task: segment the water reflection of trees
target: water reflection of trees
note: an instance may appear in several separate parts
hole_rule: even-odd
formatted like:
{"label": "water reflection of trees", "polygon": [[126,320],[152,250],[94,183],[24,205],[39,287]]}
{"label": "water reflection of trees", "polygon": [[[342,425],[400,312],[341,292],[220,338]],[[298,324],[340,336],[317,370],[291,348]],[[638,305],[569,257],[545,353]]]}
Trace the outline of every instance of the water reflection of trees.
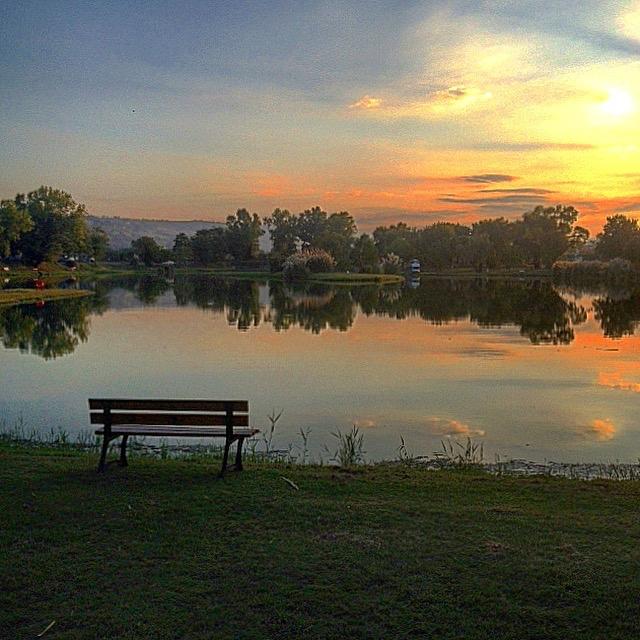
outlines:
{"label": "water reflection of trees", "polygon": [[0,311],[0,340],[6,349],[18,349],[22,352],[38,355],[45,359],[52,359],[72,353],[80,343],[88,340],[90,325],[89,314],[100,313],[106,308],[104,299],[99,296],[46,303],[43,307],[32,304],[13,306]]}
{"label": "water reflection of trees", "polygon": [[[291,288],[276,280],[262,285],[250,280],[217,278],[203,275],[180,275],[173,281],[151,276],[96,281],[88,285],[94,292],[93,297],[46,303],[41,309],[33,305],[20,305],[0,310],[0,339],[4,347],[32,353],[48,359],[71,353],[81,343],[88,339],[91,314],[101,313],[109,307],[109,299],[115,289],[130,291],[136,300],[146,305],[154,304],[172,288],[177,306],[193,305],[225,316],[229,324],[243,331],[267,322],[277,331],[285,331],[295,327],[317,334],[327,330],[347,331],[354,323],[358,313],[401,319],[416,317],[437,325],[466,319],[482,327],[516,326],[534,344],[569,344],[574,338],[574,327],[586,321],[586,309],[576,299],[589,292],[563,290],[562,294],[549,282],[532,281],[431,279],[423,281],[419,287],[331,287],[320,285]],[[601,291],[593,292],[594,315],[606,337],[615,338],[633,334],[640,321],[640,291]]]}
{"label": "water reflection of trees", "polygon": [[295,326],[311,332],[317,334],[327,329],[346,331],[353,325],[357,312],[357,307],[350,290],[346,288],[339,288],[333,289],[320,285],[313,285],[304,288],[290,289],[277,281],[270,284],[270,308],[264,319],[271,323],[276,331],[283,331]]}
{"label": "water reflection of trees", "polygon": [[329,329],[345,331],[352,326],[359,310],[366,315],[381,315],[399,319],[418,317],[435,325],[468,319],[483,327],[514,325],[534,344],[569,344],[574,338],[574,326],[586,321],[587,313],[582,306],[561,296],[550,283],[488,280],[426,280],[419,288],[389,287],[332,287],[313,285],[294,289],[274,280],[269,285],[269,306],[261,311],[258,286],[255,282],[211,279],[206,277],[176,280],[175,288],[177,304],[192,304],[226,313],[228,320],[243,330],[267,321],[277,332],[297,327],[316,333]]}
{"label": "water reflection of trees", "polygon": [[175,277],[174,289],[176,303],[180,306],[186,306],[191,304],[204,309],[209,309],[225,314],[229,325],[235,325],[240,331],[245,331],[252,327],[259,326],[261,319],[261,308],[259,300],[259,286],[257,282],[248,280],[215,278],[205,275]]}
{"label": "water reflection of trees", "polygon": [[535,344],[551,343],[556,344],[569,344],[574,338],[573,326],[585,322],[587,315],[583,307],[560,296],[550,283],[488,280],[457,280],[439,279],[424,281],[420,287],[403,289],[400,296],[390,298],[385,295],[376,299],[368,292],[355,291],[364,314],[382,313],[395,318],[417,317],[436,325],[467,319],[483,327],[519,326],[521,334],[527,337]]}
{"label": "water reflection of trees", "polygon": [[613,296],[603,296],[593,301],[595,319],[599,321],[604,335],[610,338],[621,338],[627,335],[633,335],[640,322],[640,289],[628,297],[621,298]]}

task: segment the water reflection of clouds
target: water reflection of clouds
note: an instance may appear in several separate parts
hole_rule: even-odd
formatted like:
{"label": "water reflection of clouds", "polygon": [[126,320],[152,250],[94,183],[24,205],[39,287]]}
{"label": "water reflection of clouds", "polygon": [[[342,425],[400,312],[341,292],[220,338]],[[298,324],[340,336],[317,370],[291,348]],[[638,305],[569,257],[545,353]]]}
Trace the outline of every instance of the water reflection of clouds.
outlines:
{"label": "water reflection of clouds", "polygon": [[620,372],[600,372],[598,376],[598,385],[610,388],[615,389],[640,393],[640,383],[631,381],[624,379]]}
{"label": "water reflection of clouds", "polygon": [[426,417],[425,424],[428,431],[431,435],[449,436],[453,436],[457,435],[473,437],[482,437],[487,434],[484,430],[474,428],[467,424],[457,420],[453,419],[444,418],[436,416]]}
{"label": "water reflection of clouds", "polygon": [[612,440],[616,435],[617,429],[612,420],[607,418],[605,419],[595,419],[590,423],[579,427],[578,431],[584,438],[603,442]]}
{"label": "water reflection of clouds", "polygon": [[364,419],[357,419],[353,420],[353,425],[359,428],[372,428],[378,425],[377,424],[376,420],[363,418]]}

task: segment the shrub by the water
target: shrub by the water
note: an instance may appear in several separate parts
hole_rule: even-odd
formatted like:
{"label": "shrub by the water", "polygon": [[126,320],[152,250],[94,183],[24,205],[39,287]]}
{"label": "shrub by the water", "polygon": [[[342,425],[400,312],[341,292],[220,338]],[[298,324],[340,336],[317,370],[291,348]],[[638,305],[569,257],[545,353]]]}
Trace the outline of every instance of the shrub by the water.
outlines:
{"label": "shrub by the water", "polygon": [[403,270],[403,266],[401,258],[397,255],[393,253],[388,253],[382,258],[381,263],[383,273],[388,274],[401,274]]}
{"label": "shrub by the water", "polygon": [[282,269],[283,277],[288,280],[302,280],[307,278],[310,273],[306,263],[306,258],[302,253],[298,252],[288,257],[285,261]]}
{"label": "shrub by the water", "polygon": [[329,253],[321,249],[308,249],[294,254],[288,257],[285,261],[283,267],[283,275],[285,279],[292,280],[302,280],[307,278],[311,273],[330,272],[335,269],[335,260]]}
{"label": "shrub by the water", "polygon": [[336,263],[331,254],[324,250],[320,249],[309,249],[302,252],[306,257],[306,265],[310,272],[315,273],[325,273],[334,271]]}

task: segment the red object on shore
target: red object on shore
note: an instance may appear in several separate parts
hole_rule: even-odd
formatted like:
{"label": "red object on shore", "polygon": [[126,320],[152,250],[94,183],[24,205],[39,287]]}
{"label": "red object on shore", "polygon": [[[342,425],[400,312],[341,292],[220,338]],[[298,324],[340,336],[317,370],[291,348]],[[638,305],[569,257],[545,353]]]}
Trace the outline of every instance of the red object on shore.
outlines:
{"label": "red object on shore", "polygon": [[44,289],[46,285],[45,284],[44,280],[43,280],[39,278],[34,280],[34,285],[36,289],[40,290]]}
{"label": "red object on shore", "polygon": [[38,302],[37,300],[35,304],[36,308],[43,308],[45,305],[45,301],[43,300],[39,300]]}

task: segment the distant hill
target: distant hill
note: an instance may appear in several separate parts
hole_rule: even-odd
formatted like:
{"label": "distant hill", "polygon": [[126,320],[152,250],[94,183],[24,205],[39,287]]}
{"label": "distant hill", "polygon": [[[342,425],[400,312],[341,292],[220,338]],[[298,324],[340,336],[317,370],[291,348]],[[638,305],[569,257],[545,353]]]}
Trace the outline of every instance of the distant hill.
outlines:
{"label": "distant hill", "polygon": [[[176,221],[170,220],[88,216],[88,222],[91,227],[98,227],[104,230],[109,237],[111,249],[121,249],[130,247],[132,241],[142,236],[152,236],[161,246],[172,248],[176,236],[180,233],[184,233],[189,236],[195,234],[198,230],[224,226],[225,223],[200,220]],[[260,239],[260,250],[267,252],[271,251],[271,243],[267,229]]]}
{"label": "distant hill", "polygon": [[199,220],[181,221],[108,217],[87,216],[90,227],[100,227],[106,232],[110,240],[110,246],[115,249],[129,248],[132,241],[142,236],[151,236],[161,245],[168,248],[172,248],[175,237],[180,233],[184,233],[190,236],[200,229],[222,226],[223,223]]}

